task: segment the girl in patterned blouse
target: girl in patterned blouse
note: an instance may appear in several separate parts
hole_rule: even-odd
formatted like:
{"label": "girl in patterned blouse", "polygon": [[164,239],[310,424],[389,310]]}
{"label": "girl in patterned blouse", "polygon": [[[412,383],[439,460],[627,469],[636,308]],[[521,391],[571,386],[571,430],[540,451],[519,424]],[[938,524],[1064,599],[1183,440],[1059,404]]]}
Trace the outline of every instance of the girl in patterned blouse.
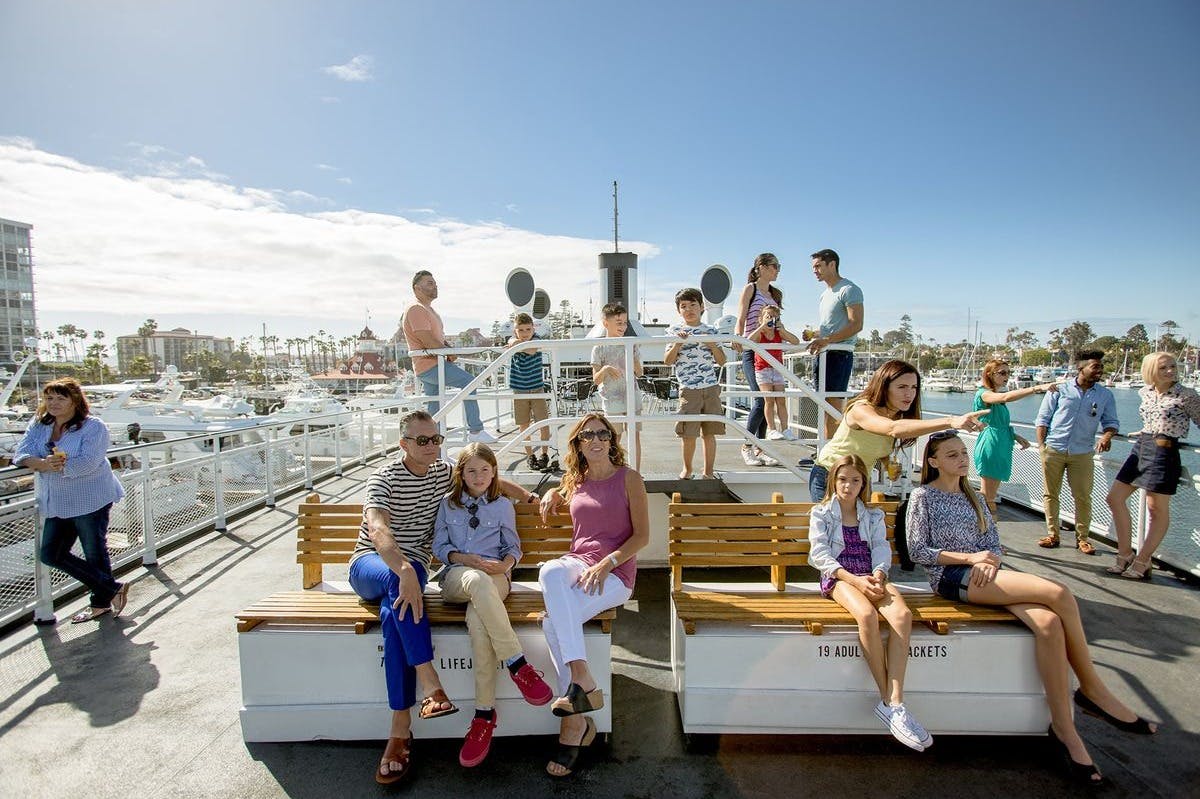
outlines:
{"label": "girl in patterned blouse", "polygon": [[[1119,471],[1107,496],[1118,541],[1116,564],[1105,571],[1133,579],[1149,579],[1151,575],[1151,559],[1169,528],[1169,502],[1176,491],[1182,472],[1178,440],[1185,436],[1192,422],[1200,428],[1200,394],[1177,383],[1177,363],[1175,357],[1165,352],[1153,352],[1144,357],[1141,370],[1146,385],[1139,391],[1143,428],[1136,438],[1133,450]],[[1145,538],[1135,558],[1132,551],[1131,521],[1127,501],[1136,487],[1146,491],[1149,522]]]}
{"label": "girl in patterned blouse", "polygon": [[1073,670],[1080,683],[1073,700],[1083,710],[1129,733],[1152,734],[1157,726],[1138,716],[1113,695],[1094,668],[1076,599],[1063,584],[1034,575],[1000,568],[1001,552],[994,519],[967,481],[971,457],[956,431],[950,430],[930,435],[923,458],[922,484],[911,496],[906,522],[911,559],[926,566],[933,589],[950,600],[1005,607],[1034,632],[1036,658],[1052,720],[1048,734],[1067,759],[1072,779],[1084,784],[1097,784],[1103,780],[1077,731],[1072,716],[1068,667]]}
{"label": "girl in patterned blouse", "polygon": [[[870,493],[869,473],[862,459],[855,455],[840,457],[833,465],[824,502],[814,508],[811,514],[809,563],[821,573],[821,592],[851,613],[856,619],[863,654],[881,697],[873,711],[898,741],[917,751],[923,751],[932,744],[934,738],[909,713],[903,701],[903,689],[911,630],[912,615],[898,589],[887,580],[892,559],[883,510],[866,506]],[[885,651],[880,632],[880,616],[891,627]]]}

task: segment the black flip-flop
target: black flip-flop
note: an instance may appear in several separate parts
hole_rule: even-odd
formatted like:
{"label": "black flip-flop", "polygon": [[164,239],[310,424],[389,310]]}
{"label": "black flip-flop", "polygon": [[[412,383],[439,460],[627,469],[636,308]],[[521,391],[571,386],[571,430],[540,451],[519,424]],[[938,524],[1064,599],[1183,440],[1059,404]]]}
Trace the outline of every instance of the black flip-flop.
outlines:
{"label": "black flip-flop", "polygon": [[565,744],[560,741],[556,752],[551,762],[559,765],[567,770],[565,774],[559,775],[546,771],[548,775],[559,780],[573,775],[583,748],[590,746],[595,739],[597,732],[595,724],[590,717],[585,717],[585,729],[578,745]]}

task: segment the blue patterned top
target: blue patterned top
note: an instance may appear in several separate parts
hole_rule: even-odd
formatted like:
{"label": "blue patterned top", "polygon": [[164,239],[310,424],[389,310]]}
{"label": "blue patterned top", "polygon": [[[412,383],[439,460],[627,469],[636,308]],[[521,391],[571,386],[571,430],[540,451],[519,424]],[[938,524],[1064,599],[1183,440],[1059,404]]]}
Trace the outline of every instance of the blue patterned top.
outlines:
{"label": "blue patterned top", "polygon": [[[55,446],[67,454],[67,460],[62,471],[40,472],[35,473],[35,494],[41,514],[48,518],[71,518],[91,513],[122,499],[126,493],[109,465],[107,454],[110,444],[109,430],[97,417],[87,417],[77,430],[65,430]],[[12,462],[18,466],[29,457],[45,458],[51,454],[50,439],[54,424],[45,424],[35,419],[30,425],[18,447]]]}
{"label": "blue patterned top", "polygon": [[914,489],[909,501],[906,523],[907,540],[911,559],[925,567],[931,588],[936,589],[945,566],[936,563],[940,552],[972,553],[989,550],[1002,557],[997,527],[985,503],[982,508],[988,528],[981,533],[975,510],[967,496],[961,492],[947,493],[927,484]]}

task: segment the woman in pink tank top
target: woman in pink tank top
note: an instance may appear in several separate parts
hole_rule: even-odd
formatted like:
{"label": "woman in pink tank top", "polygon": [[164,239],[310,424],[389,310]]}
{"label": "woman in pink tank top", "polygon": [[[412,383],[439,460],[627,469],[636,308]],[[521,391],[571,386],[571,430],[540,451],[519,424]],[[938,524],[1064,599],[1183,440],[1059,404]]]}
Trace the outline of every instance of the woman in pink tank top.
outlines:
{"label": "woman in pink tank top", "polygon": [[627,466],[617,431],[603,414],[591,413],[583,417],[570,432],[568,450],[564,458],[564,476],[558,488],[546,493],[542,503],[543,518],[569,501],[574,533],[569,553],[542,565],[539,578],[546,608],[543,629],[557,675],[559,696],[551,705],[553,714],[562,717],[558,750],[546,769],[552,777],[565,777],[574,771],[582,748],[590,745],[596,735],[595,723],[584,714],[603,707],[603,695],[588,667],[582,625],[600,612],[621,605],[631,597],[636,573],[636,553],[649,542],[648,500],[641,475]]}

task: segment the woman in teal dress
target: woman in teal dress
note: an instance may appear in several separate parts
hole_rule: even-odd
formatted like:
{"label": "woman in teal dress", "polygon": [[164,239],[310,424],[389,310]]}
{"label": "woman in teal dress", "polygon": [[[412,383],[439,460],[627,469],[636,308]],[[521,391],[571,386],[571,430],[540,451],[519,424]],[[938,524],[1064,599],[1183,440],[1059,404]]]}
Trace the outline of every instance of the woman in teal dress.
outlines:
{"label": "woman in teal dress", "polygon": [[974,453],[975,467],[980,476],[982,492],[992,513],[996,514],[999,485],[1010,479],[1012,467],[1012,450],[1014,443],[1024,449],[1029,447],[1030,441],[1015,433],[1011,424],[1007,403],[1033,395],[1057,390],[1057,383],[1046,383],[1012,391],[1004,391],[1011,372],[1009,363],[998,360],[989,360],[983,369],[980,386],[974,398],[973,410],[991,410],[989,414],[979,420],[985,426],[977,437]]}

